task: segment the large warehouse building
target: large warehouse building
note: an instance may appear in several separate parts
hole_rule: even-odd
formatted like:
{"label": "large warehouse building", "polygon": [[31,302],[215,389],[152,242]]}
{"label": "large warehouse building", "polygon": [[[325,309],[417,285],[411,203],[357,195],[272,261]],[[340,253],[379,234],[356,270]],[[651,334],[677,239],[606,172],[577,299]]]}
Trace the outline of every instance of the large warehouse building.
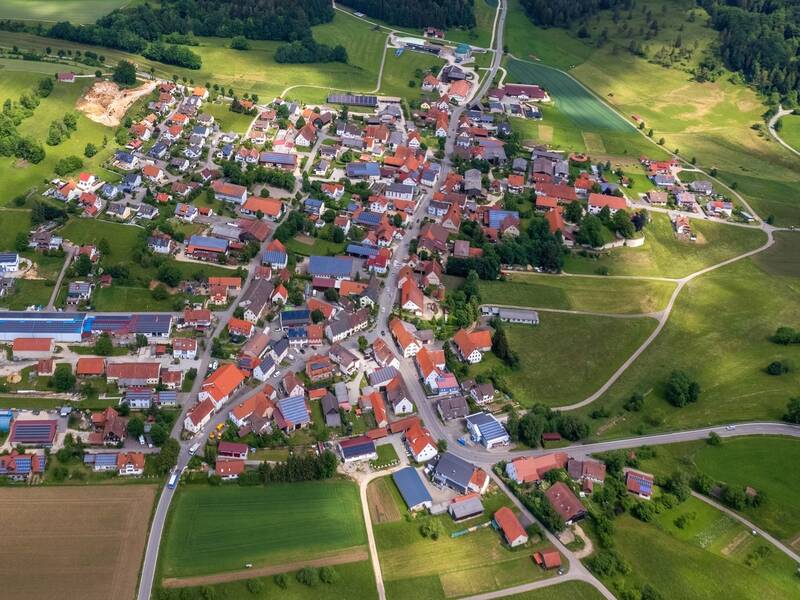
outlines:
{"label": "large warehouse building", "polygon": [[173,318],[171,314],[103,314],[95,315],[82,313],[40,312],[0,312],[0,341],[12,341],[17,338],[49,338],[57,342],[80,342],[83,335],[97,334],[105,331],[116,336],[142,334],[149,338],[168,338],[171,330]]}

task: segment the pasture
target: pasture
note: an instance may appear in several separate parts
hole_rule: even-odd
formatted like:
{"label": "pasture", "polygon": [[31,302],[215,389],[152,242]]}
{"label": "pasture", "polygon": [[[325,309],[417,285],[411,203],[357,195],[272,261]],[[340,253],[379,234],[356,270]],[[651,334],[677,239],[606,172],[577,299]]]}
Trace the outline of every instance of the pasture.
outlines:
{"label": "pasture", "polygon": [[578,277],[516,273],[507,275],[506,281],[479,281],[479,287],[482,303],[495,303],[522,307],[545,308],[616,314],[640,314],[663,310],[674,288],[674,283],[667,281],[633,280],[596,277]]}
{"label": "pasture", "polygon": [[[488,521],[500,506],[511,506],[510,499],[497,489],[482,498],[486,514],[461,523],[454,523],[449,515],[425,516],[373,524],[376,541],[388,598],[417,598],[421,600],[435,600],[482,593],[545,578],[553,575],[540,569],[532,562],[531,551],[547,544],[536,543],[511,550],[503,542],[499,534],[489,526],[457,538],[450,538],[451,533]],[[419,531],[424,520],[436,521],[441,532],[437,540],[423,537]],[[407,509],[397,493],[387,495],[389,499],[394,498],[399,512],[405,514]],[[390,480],[387,485],[395,487],[394,482]]]}
{"label": "pasture", "polygon": [[[409,100],[419,98],[422,94],[420,87],[422,80],[414,75],[417,69],[425,71],[434,66],[437,74],[445,62],[441,59],[428,53],[405,51],[399,58],[391,50],[386,57],[380,91],[384,95],[404,97]],[[414,87],[408,84],[414,80]]]}
{"label": "pasture", "polygon": [[248,487],[230,486],[215,487],[191,486],[181,489],[171,507],[161,551],[160,572],[163,577],[182,577],[243,569],[245,563],[251,563],[256,567],[317,558],[365,545],[366,538],[357,487],[353,483],[344,481],[325,481]]}
{"label": "pasture", "polygon": [[800,501],[798,497],[798,483],[791,470],[784,467],[788,464],[797,464],[800,459],[800,440],[788,437],[754,436],[725,439],[720,446],[712,446],[703,441],[658,446],[656,457],[642,461],[642,468],[657,474],[668,476],[676,469],[705,473],[717,481],[740,487],[750,486],[765,495],[765,502],[759,507],[747,507],[740,511],[745,517],[787,543],[797,550],[800,545]]}
{"label": "pasture", "polygon": [[754,263],[767,273],[776,275],[800,277],[800,235],[796,232],[780,232],[774,232],[775,244],[766,250],[755,255],[752,259]]}
{"label": "pasture", "polygon": [[493,373],[505,381],[515,400],[525,407],[538,403],[554,407],[578,402],[597,390],[646,338],[656,326],[656,321],[648,318],[625,319],[541,312],[539,325],[508,324],[504,326],[511,349],[518,354],[520,360],[519,369],[510,369],[489,352],[480,363],[470,366],[469,375]]}
{"label": "pasture", "polygon": [[570,273],[594,274],[603,271],[610,275],[657,276],[679,278],[758,247],[766,241],[766,234],[757,229],[732,226],[698,219],[692,220],[692,227],[698,238],[697,242],[678,239],[667,215],[662,213],[650,213],[651,221],[644,230],[645,242],[643,246],[636,248],[625,247],[603,252],[596,257],[582,256],[578,253],[572,253],[566,258],[564,270]]}
{"label": "pasture", "polygon": [[[682,598],[694,600],[710,600],[722,597],[743,598],[781,599],[796,596],[797,584],[793,561],[759,538],[751,536],[750,532],[732,518],[694,498],[658,515],[653,523],[646,524],[626,514],[615,519],[614,533],[615,549],[632,567],[632,573],[606,582],[615,584],[616,589],[627,589],[633,586],[649,584],[665,598]],[[673,523],[678,517],[687,514],[694,515],[686,528],[680,529]],[[752,561],[753,552],[760,547],[767,547],[767,557]]]}
{"label": "pasture", "polygon": [[0,19],[6,19],[54,23],[60,21],[69,21],[75,24],[92,23],[103,16],[130,3],[131,0],[5,0],[0,5]]}
{"label": "pasture", "polygon": [[110,598],[132,598],[135,594],[153,504],[158,488],[148,485],[125,485],[121,486],[77,486],[6,488],[0,489],[0,520],[4,533],[4,543],[14,551],[8,553],[0,566],[3,582],[3,595],[8,598],[51,599],[56,591],[63,597],[103,600]]}
{"label": "pasture", "polygon": [[600,600],[604,597],[593,586],[587,583],[579,581],[568,581],[560,584],[548,586],[544,588],[510,596],[506,596],[506,600]]}
{"label": "pasture", "polygon": [[[610,417],[596,421],[595,432],[598,437],[606,438],[664,430],[683,429],[737,421],[780,420],[789,398],[795,395],[800,381],[800,372],[795,370],[780,376],[768,375],[765,370],[770,362],[778,360],[800,364],[800,347],[775,345],[768,339],[779,326],[800,322],[800,298],[797,278],[768,275],[747,258],[706,274],[690,282],[678,296],[672,313],[662,332],[603,396],[581,412],[588,414],[599,408],[610,412]],[[673,407],[665,400],[665,382],[673,369],[686,370],[702,386],[699,401],[680,408]],[[636,392],[645,393],[645,404],[642,412],[626,412],[621,406]]]}
{"label": "pasture", "polygon": [[781,139],[794,148],[800,151],[800,114],[793,114],[783,117],[780,122],[781,126],[780,131],[778,132]]}

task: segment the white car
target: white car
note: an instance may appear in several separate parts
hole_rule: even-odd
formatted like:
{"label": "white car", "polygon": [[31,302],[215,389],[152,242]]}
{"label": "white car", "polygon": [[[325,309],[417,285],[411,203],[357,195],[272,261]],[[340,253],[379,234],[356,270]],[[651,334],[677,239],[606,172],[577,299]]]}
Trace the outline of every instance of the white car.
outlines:
{"label": "white car", "polygon": [[726,428],[726,430],[732,431],[736,429],[736,426],[734,425],[728,425]]}

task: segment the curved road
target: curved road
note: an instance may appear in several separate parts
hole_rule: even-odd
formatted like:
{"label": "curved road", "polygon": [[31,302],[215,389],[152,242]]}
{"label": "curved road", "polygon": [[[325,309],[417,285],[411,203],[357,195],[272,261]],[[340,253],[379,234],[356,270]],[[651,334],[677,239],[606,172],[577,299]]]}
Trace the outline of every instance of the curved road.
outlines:
{"label": "curved road", "polygon": [[787,143],[780,137],[775,127],[778,121],[783,117],[793,114],[794,111],[784,109],[780,106],[778,112],[768,121],[768,129],[773,138],[788,150],[796,155],[800,156],[800,151]]}

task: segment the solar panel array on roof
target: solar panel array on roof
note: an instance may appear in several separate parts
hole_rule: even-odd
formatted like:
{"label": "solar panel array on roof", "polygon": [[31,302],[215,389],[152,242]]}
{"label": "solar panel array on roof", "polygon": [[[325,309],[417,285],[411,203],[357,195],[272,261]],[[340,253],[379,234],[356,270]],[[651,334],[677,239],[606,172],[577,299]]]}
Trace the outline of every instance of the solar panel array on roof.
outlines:
{"label": "solar panel array on roof", "polygon": [[286,421],[290,422],[294,425],[301,425],[310,422],[309,414],[306,408],[304,396],[292,396],[277,401],[278,408]]}
{"label": "solar panel array on roof", "polygon": [[348,95],[345,94],[341,95],[328,95],[328,103],[335,104],[343,104],[356,106],[371,107],[377,106],[378,102],[377,96],[357,95]]}
{"label": "solar panel array on roof", "polygon": [[376,247],[359,244],[348,244],[346,248],[346,252],[363,258],[369,258],[377,255],[379,251]]}
{"label": "solar panel array on roof", "polygon": [[172,322],[172,316],[168,314],[133,314],[131,322],[131,332],[139,334],[168,335],[170,331]]}
{"label": "solar panel array on roof", "polygon": [[360,437],[342,441],[340,444],[341,452],[344,459],[354,458],[369,455],[375,453],[375,445],[373,440],[364,436],[360,436]]}
{"label": "solar panel array on roof", "polygon": [[652,491],[652,487],[653,483],[650,479],[642,475],[635,472],[628,472],[628,478],[634,480],[638,484],[638,488],[641,493],[646,494],[650,494]]}
{"label": "solar panel array on roof", "polygon": [[478,429],[482,439],[488,442],[493,440],[502,438],[507,436],[507,432],[497,420],[485,413],[476,413],[478,414],[468,416],[467,421],[475,425]]}
{"label": "solar panel array on roof", "polygon": [[157,393],[157,399],[160,404],[165,405],[173,405],[177,404],[177,391],[161,391]]}
{"label": "solar panel array on roof", "polygon": [[113,453],[101,453],[97,454],[84,454],[84,464],[90,465],[94,465],[95,470],[114,468],[115,470],[117,463],[117,454]]}
{"label": "solar panel array on roof", "polygon": [[489,210],[489,227],[497,229],[501,226],[506,218],[510,216],[513,220],[519,221],[519,214],[517,211],[497,210]]}
{"label": "solar panel array on roof", "polygon": [[13,422],[11,434],[11,443],[34,444],[51,444],[54,438],[56,430],[57,422],[53,420],[44,420],[22,421],[18,420]]}
{"label": "solar panel array on roof", "polygon": [[17,337],[54,337],[58,341],[64,341],[79,340],[83,329],[85,314],[79,314],[69,315],[62,313],[35,312],[0,312],[0,340],[12,340]]}
{"label": "solar panel array on roof", "polygon": [[113,333],[118,332],[126,334],[129,330],[131,319],[131,315],[96,315],[88,319],[89,323],[89,330],[93,332],[106,332]]}

